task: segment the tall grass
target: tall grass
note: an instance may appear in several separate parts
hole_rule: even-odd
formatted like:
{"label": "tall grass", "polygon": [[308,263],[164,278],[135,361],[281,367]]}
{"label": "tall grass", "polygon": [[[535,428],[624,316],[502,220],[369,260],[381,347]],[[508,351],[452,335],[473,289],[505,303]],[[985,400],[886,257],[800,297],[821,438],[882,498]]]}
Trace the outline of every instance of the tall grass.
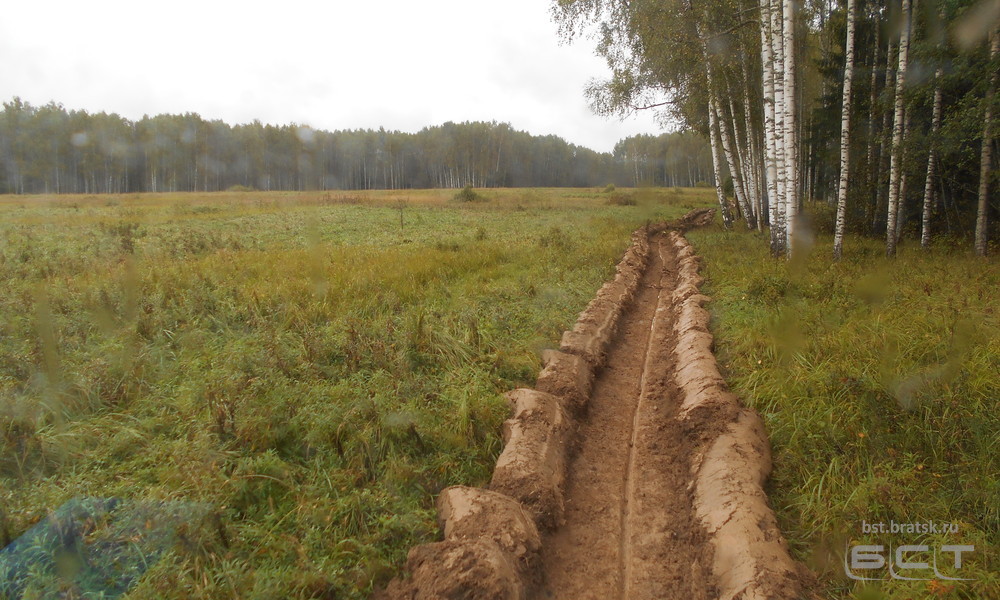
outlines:
{"label": "tall grass", "polygon": [[637,206],[610,208],[595,190],[485,190],[486,203],[454,204],[447,192],[356,194],[231,194],[76,198],[0,197],[0,433],[0,536],[17,536],[69,498],[84,496],[197,501],[214,507],[219,527],[189,532],[131,593],[134,598],[262,598],[363,597],[398,568],[410,546],[436,537],[433,497],[446,484],[484,484],[500,449],[499,430],[507,411],[502,392],[530,382],[537,373],[539,349],[552,346],[612,270],[635,226],[684,213],[690,198],[667,193],[653,193]]}
{"label": "tall grass", "polygon": [[[830,597],[883,598],[997,598],[1000,587],[995,552],[1000,540],[1000,375],[1000,269],[995,259],[981,260],[941,246],[930,252],[904,246],[895,260],[884,259],[880,241],[855,240],[844,261],[835,264],[828,256],[832,241],[822,235],[807,259],[790,263],[769,259],[765,240],[754,234],[709,230],[689,234],[705,261],[718,356],[735,391],[764,415],[776,454],[770,496],[794,551],[819,573]],[[977,552],[964,555],[961,576],[973,581],[888,581],[866,586],[846,578],[842,557],[849,544],[862,542],[896,548],[903,544],[972,544]],[[864,535],[863,523],[958,523],[959,533],[950,535]]]}

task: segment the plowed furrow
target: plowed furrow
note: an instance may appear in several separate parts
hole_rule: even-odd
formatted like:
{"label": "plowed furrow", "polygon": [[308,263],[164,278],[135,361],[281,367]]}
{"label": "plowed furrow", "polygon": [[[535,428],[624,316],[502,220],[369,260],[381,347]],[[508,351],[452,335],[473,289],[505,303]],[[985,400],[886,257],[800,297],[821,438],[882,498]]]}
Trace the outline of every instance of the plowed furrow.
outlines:
{"label": "plowed furrow", "polygon": [[673,378],[673,314],[670,303],[676,281],[673,248],[659,235],[651,243],[651,259],[635,298],[623,316],[606,364],[596,379],[587,414],[578,428],[576,451],[567,473],[565,523],[544,540],[543,565],[544,583],[535,598],[582,599],[705,598],[706,578],[701,566],[709,564],[700,528],[693,524],[689,488],[689,448],[675,418],[678,398]]}

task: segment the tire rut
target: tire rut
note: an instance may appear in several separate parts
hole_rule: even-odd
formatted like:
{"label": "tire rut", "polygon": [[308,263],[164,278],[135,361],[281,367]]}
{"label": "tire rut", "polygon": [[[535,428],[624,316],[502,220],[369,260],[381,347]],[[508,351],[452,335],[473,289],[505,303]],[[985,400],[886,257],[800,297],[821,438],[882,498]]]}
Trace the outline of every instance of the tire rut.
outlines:
{"label": "tire rut", "polygon": [[703,533],[693,517],[690,494],[689,453],[686,437],[675,417],[679,401],[673,378],[675,345],[671,299],[677,275],[673,248],[661,233],[651,240],[651,258],[634,299],[623,316],[605,366],[596,379],[586,417],[582,420],[576,438],[576,449],[567,473],[565,523],[546,537],[542,559],[543,583],[533,597],[537,599],[696,599],[706,597],[709,578],[701,566],[711,564]]}

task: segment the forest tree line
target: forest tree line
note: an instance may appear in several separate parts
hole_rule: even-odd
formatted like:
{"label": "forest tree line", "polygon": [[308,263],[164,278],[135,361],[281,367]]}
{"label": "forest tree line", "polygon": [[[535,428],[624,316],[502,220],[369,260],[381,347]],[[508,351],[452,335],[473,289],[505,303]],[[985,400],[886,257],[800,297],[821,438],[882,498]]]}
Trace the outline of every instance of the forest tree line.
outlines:
{"label": "forest tree line", "polygon": [[908,238],[927,246],[935,235],[972,236],[977,254],[985,255],[998,208],[995,180],[997,85],[1000,68],[1000,3],[995,0],[553,0],[553,12],[567,39],[597,31],[599,47],[614,75],[587,90],[595,109],[606,114],[625,114],[644,107],[659,110],[709,139],[716,173],[731,172],[734,194],[733,211],[719,184],[718,198],[727,226],[740,217],[750,229],[769,229],[773,254],[791,254],[803,210],[822,202],[836,211],[835,256],[841,255],[845,231],[885,238],[887,255],[894,255],[899,242]]}
{"label": "forest tree line", "polygon": [[4,104],[0,120],[0,192],[21,194],[44,193],[117,193],[227,190],[236,186],[264,190],[385,189],[483,187],[588,187],[608,184],[690,186],[714,183],[710,149],[702,136],[692,132],[634,136],[620,141],[612,153],[601,153],[571,144],[556,136],[535,136],[499,122],[446,123],[413,133],[381,130],[324,131],[296,125],[277,126],[258,122],[235,125],[204,119],[196,114],[147,116],[135,122],[115,114],[68,110],[56,102],[36,107],[17,98]]}

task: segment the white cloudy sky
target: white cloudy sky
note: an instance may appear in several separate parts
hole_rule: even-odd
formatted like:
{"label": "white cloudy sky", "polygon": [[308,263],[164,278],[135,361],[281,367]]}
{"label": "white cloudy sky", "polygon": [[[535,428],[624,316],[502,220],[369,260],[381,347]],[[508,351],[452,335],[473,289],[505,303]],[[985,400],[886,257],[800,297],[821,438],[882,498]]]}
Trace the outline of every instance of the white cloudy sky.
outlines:
{"label": "white cloudy sky", "polygon": [[54,100],[71,109],[117,112],[132,119],[146,114],[192,112],[233,123],[253,121],[306,124],[323,129],[378,128],[412,131],[446,121],[497,120],[537,134],[556,134],[572,142],[606,152],[625,135],[661,131],[648,112],[622,121],[592,115],[582,94],[589,79],[606,76],[606,64],[593,55],[593,42],[586,39],[562,46],[549,12],[551,0],[422,0],[285,0],[281,1],[179,0],[157,3],[128,0],[26,0],[6,3],[0,25],[0,100],[7,101],[16,95],[36,105]]}

